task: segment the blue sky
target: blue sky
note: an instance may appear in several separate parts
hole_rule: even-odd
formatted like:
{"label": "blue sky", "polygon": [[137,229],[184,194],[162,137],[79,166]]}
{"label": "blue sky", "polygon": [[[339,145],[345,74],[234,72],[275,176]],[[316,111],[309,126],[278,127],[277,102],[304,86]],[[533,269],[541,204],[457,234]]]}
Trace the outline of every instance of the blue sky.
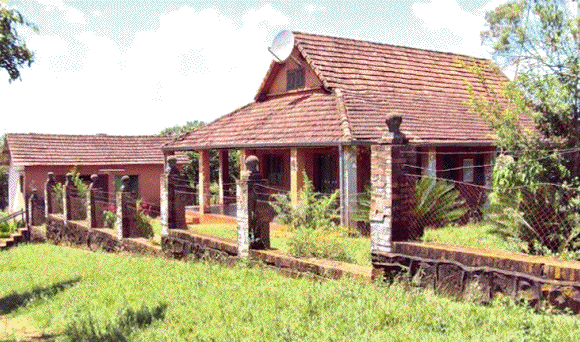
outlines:
{"label": "blue sky", "polygon": [[2,97],[2,127],[0,134],[11,132],[29,132],[75,134],[155,134],[164,128],[192,120],[210,121],[252,101],[271,60],[267,47],[278,32],[285,29],[456,53],[489,58],[488,50],[480,45],[479,32],[484,29],[484,14],[504,0],[342,1],[190,1],[169,0],[161,1],[133,0],[117,1],[9,0],[8,4],[22,12],[27,19],[39,26],[40,32],[36,34],[27,29],[18,30],[36,55],[36,63],[22,72],[22,80],[9,84],[7,74],[0,70],[0,93]]}

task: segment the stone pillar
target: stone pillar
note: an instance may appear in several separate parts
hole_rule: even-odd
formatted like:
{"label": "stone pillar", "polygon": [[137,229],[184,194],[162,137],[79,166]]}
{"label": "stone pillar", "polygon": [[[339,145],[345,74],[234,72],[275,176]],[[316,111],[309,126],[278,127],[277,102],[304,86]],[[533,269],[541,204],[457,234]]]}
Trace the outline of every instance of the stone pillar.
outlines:
{"label": "stone pillar", "polygon": [[45,183],[44,187],[45,209],[45,218],[48,219],[49,214],[55,213],[57,205],[53,188],[56,183],[54,173],[49,172],[47,176],[47,180]]}
{"label": "stone pillar", "polygon": [[219,203],[223,214],[224,207],[230,203],[229,199],[225,198],[228,194],[224,188],[226,184],[230,183],[229,170],[229,166],[228,149],[224,150],[219,150],[219,194]]}
{"label": "stone pillar", "polygon": [[304,171],[304,162],[302,154],[300,149],[296,148],[292,148],[290,152],[290,169],[291,189],[290,193],[292,205],[296,205],[298,202],[298,194],[300,190],[303,186],[304,181],[303,177]]}
{"label": "stone pillar", "polygon": [[169,235],[169,209],[170,211],[169,204],[169,175],[170,171],[168,167],[165,172],[161,175],[160,188],[160,219],[161,231],[160,233],[162,237]]}
{"label": "stone pillar", "polygon": [[129,185],[130,177],[126,175],[122,177],[122,186],[116,194],[116,217],[115,228],[118,240],[128,237],[132,237],[136,234],[132,231],[134,220],[136,201],[129,190]]}
{"label": "stone pillar", "polygon": [[38,195],[38,190],[35,188],[33,188],[30,195],[28,199],[28,203],[27,207],[28,213],[28,219],[27,221],[28,225],[36,226],[41,224],[45,222],[44,217],[45,217],[45,213],[41,211],[40,207],[42,206],[42,199]]}
{"label": "stone pillar", "polygon": [[210,213],[210,151],[206,149],[199,151],[199,181],[198,185],[199,205],[199,210],[200,214],[206,213]]}
{"label": "stone pillar", "polygon": [[343,152],[341,158],[343,158],[342,164],[343,166],[343,177],[341,189],[341,200],[345,202],[341,204],[341,222],[345,227],[356,229],[357,224],[353,217],[356,212],[358,183],[357,178],[357,151],[356,146],[344,146],[342,150]]}
{"label": "stone pillar", "polygon": [[75,208],[73,203],[73,199],[77,194],[77,190],[72,180],[72,174],[67,172],[65,183],[63,187],[63,219],[66,225],[68,221],[73,219],[73,212]]}
{"label": "stone pillar", "polygon": [[371,146],[371,198],[370,217],[371,239],[371,251],[391,252],[392,241],[412,238],[412,220],[409,215],[412,204],[411,187],[404,174],[409,148],[405,137],[399,130],[402,119],[400,116],[391,116],[386,120],[389,130],[378,144]]}
{"label": "stone pillar", "polygon": [[96,201],[97,197],[97,193],[98,189],[96,187],[96,183],[98,179],[98,175],[94,174],[91,177],[91,183],[87,190],[87,197],[86,201],[87,205],[87,222],[90,228],[98,228],[98,217]]}
{"label": "stone pillar", "polygon": [[259,161],[256,156],[249,156],[245,162],[247,171],[240,175],[240,179],[237,183],[237,218],[238,224],[237,228],[238,242],[238,255],[243,258],[248,256],[249,249],[266,249],[270,248],[269,228],[269,222],[273,216],[268,211],[269,206],[261,209],[258,200],[258,187],[265,184],[261,174],[258,169]]}

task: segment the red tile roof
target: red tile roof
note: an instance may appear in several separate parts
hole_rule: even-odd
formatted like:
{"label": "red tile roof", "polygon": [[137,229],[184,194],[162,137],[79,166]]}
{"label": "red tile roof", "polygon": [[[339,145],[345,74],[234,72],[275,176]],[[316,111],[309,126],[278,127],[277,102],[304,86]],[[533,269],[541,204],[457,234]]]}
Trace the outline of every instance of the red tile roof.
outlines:
{"label": "red tile roof", "polygon": [[[401,129],[413,143],[468,143],[491,144],[492,128],[477,115],[472,113],[466,103],[468,96],[465,81],[472,83],[476,92],[484,91],[481,82],[460,63],[490,65],[490,61],[451,53],[438,52],[376,43],[295,32],[295,46],[322,82],[323,87],[330,90],[291,92],[284,95],[268,96],[267,89],[280,68],[273,62],[255,98],[260,99],[221,118],[195,132],[187,133],[168,145],[166,149],[183,149],[194,147],[244,147],[250,145],[277,145],[316,144],[324,142],[345,142],[380,139],[386,130],[385,120],[387,116],[395,114],[403,117]],[[484,72],[486,82],[496,88],[508,79],[502,74],[489,69]]]}
{"label": "red tile roof", "polygon": [[2,160],[6,163],[10,157],[14,164],[27,166],[36,165],[121,165],[134,164],[163,164],[163,154],[161,150],[161,145],[172,140],[174,138],[161,136],[120,136],[98,135],[63,135],[27,133],[8,133],[6,137]]}

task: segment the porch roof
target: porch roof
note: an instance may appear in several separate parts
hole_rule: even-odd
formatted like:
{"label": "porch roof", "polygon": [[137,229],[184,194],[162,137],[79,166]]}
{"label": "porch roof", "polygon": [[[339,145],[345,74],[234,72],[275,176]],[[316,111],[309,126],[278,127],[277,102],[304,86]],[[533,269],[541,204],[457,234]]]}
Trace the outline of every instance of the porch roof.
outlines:
{"label": "porch roof", "polygon": [[[340,38],[295,32],[295,47],[321,81],[322,87],[317,90],[292,91],[279,95],[269,95],[268,91],[281,68],[281,64],[273,62],[259,90],[255,101],[227,115],[196,131],[186,133],[164,147],[165,151],[195,148],[243,147],[260,146],[283,146],[368,143],[380,139],[387,130],[385,119],[391,115],[403,116],[401,131],[407,135],[411,143],[424,144],[476,144],[491,145],[493,129],[475,113],[471,112],[466,102],[469,98],[466,81],[471,83],[476,93],[483,94],[485,90],[482,81],[461,64],[473,65],[478,64],[490,66],[491,61],[451,53],[439,52]],[[501,83],[509,80],[502,73],[492,68],[483,70],[484,81],[491,87],[499,89]],[[533,121],[528,118],[521,118],[526,127],[533,127]]]}

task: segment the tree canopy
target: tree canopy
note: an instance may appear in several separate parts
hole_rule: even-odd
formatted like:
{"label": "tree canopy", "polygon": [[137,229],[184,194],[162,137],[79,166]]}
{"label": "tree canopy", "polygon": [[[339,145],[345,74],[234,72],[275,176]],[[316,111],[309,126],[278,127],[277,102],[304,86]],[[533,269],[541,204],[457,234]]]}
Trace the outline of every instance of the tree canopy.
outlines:
{"label": "tree canopy", "polygon": [[202,121],[196,120],[192,120],[194,121],[188,121],[183,125],[175,125],[171,127],[164,128],[164,129],[160,131],[160,135],[165,136],[172,136],[177,135],[203,127],[206,123]]}
{"label": "tree canopy", "polygon": [[569,147],[580,145],[580,19],[578,15],[580,3],[576,1],[564,0],[519,0],[506,3],[487,13],[486,18],[488,29],[482,33],[482,41],[492,47],[494,60],[501,66],[515,71],[514,81],[525,94],[540,115],[537,117],[540,131],[554,141],[558,141]]}
{"label": "tree canopy", "polygon": [[21,78],[20,69],[25,66],[29,67],[34,61],[34,53],[28,49],[25,43],[20,37],[16,29],[17,26],[27,26],[31,28],[35,31],[39,29],[33,24],[25,20],[22,14],[16,10],[6,8],[3,4],[0,3],[0,68],[5,69],[8,73],[10,82]]}

